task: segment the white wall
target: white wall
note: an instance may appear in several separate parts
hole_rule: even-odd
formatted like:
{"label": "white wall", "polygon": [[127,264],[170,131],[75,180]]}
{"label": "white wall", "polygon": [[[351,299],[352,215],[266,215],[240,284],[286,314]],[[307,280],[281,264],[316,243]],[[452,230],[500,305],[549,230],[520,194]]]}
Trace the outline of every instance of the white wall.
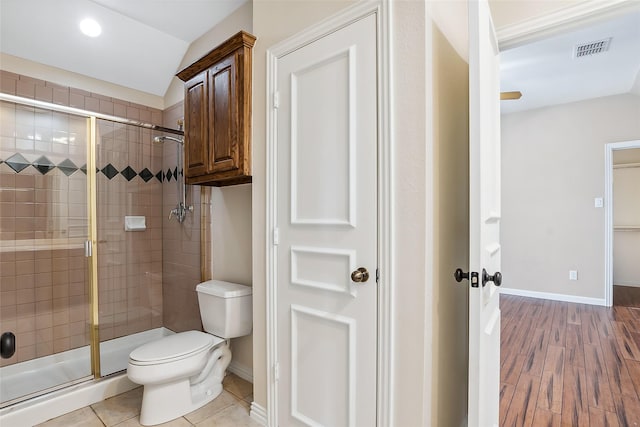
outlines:
{"label": "white wall", "polygon": [[[612,142],[640,139],[640,97],[628,94],[607,97],[506,115],[502,115],[502,203],[503,287],[531,291],[604,299],[604,209],[594,208],[594,198],[604,196],[604,144]],[[569,281],[569,270],[578,270],[578,281]]]}

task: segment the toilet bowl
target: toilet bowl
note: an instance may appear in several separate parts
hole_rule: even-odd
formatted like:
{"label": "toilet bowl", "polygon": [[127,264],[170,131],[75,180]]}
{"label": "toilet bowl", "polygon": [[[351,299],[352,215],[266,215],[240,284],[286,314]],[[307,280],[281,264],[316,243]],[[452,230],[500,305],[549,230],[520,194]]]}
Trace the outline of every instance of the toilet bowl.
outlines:
{"label": "toilet bowl", "polygon": [[206,332],[194,331],[181,332],[146,344],[133,350],[129,357],[127,374],[130,380],[144,386],[140,420],[140,424],[147,426],[160,424],[182,416],[203,406],[217,397],[222,392],[222,381],[231,359],[228,339],[249,334],[251,330],[251,288],[247,286],[214,280],[200,284],[196,287],[202,320]]}

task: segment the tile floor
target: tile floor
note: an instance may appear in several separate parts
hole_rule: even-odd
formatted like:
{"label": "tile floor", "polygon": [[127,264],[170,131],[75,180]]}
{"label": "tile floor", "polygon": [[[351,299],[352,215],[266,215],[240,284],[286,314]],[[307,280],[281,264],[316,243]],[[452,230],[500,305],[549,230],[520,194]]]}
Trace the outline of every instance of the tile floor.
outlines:
{"label": "tile floor", "polygon": [[[250,404],[253,398],[252,391],[252,384],[233,374],[228,374],[223,382],[224,390],[216,399],[203,407],[180,418],[161,425],[161,426],[182,427],[196,426],[201,427],[259,427],[260,425],[249,417]],[[130,391],[48,421],[38,425],[44,427],[135,427],[140,426],[139,417],[142,395],[142,386]]]}

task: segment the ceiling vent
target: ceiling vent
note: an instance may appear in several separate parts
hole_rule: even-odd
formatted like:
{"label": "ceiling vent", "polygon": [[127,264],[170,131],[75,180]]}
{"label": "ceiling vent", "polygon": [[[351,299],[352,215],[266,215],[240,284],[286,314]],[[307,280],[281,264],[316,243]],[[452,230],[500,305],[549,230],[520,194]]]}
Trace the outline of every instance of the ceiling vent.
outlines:
{"label": "ceiling vent", "polygon": [[590,56],[603,53],[608,51],[611,41],[611,37],[604,39],[576,45],[574,51],[574,58],[578,58]]}

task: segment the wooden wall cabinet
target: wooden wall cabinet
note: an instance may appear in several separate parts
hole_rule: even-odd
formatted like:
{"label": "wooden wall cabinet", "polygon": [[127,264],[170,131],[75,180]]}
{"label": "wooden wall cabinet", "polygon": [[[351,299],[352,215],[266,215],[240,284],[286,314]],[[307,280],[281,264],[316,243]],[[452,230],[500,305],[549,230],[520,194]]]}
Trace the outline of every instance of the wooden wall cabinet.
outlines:
{"label": "wooden wall cabinet", "polygon": [[185,82],[185,97],[184,101],[185,117],[185,160],[184,171],[186,184],[221,186],[251,182],[251,136],[252,48],[255,43],[256,38],[250,34],[241,31],[177,74],[180,79]]}

